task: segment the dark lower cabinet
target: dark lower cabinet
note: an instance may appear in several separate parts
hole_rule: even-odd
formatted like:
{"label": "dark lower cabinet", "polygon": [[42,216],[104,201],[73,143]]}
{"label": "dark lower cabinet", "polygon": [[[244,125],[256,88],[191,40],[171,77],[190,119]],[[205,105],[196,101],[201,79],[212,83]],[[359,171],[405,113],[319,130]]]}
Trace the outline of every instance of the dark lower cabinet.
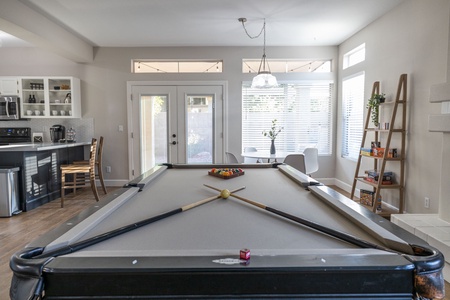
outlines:
{"label": "dark lower cabinet", "polygon": [[19,193],[21,209],[24,211],[28,211],[41,205],[49,202],[60,197],[61,174],[60,169],[61,165],[72,163],[75,160],[84,160],[84,146],[72,147],[40,151],[30,151],[0,152],[0,166],[9,166],[20,167],[19,176]]}

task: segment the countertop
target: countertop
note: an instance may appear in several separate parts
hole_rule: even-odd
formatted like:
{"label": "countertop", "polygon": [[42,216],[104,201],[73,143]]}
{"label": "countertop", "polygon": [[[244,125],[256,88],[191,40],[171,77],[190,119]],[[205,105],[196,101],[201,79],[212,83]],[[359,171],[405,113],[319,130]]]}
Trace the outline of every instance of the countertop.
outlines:
{"label": "countertop", "polygon": [[13,144],[2,146],[0,146],[0,152],[14,152],[18,151],[22,152],[37,151],[42,151],[58,149],[90,145],[92,142],[85,142],[79,141],[81,142],[65,143],[50,143],[46,142],[42,143],[27,143]]}

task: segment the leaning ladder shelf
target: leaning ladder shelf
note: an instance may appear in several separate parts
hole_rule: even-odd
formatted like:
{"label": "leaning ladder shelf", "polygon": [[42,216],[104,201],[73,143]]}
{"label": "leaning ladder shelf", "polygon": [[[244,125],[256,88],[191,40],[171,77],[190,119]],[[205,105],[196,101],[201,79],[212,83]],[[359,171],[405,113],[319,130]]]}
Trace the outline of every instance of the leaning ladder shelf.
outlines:
{"label": "leaning ladder shelf", "polygon": [[[384,130],[376,128],[369,128],[369,122],[372,108],[368,108],[361,145],[361,148],[364,148],[366,144],[366,138],[368,133],[373,133],[374,137],[374,141],[379,142],[381,133],[387,134],[383,156],[379,157],[373,156],[366,156],[360,153],[358,157],[351,193],[351,199],[354,199],[357,182],[362,182],[374,188],[374,198],[371,208],[373,212],[377,212],[377,199],[379,198],[381,189],[399,189],[399,202],[398,213],[402,213],[404,209],[404,182],[405,176],[404,172],[405,166],[406,123],[407,84],[407,74],[402,74],[399,80],[396,97],[394,101],[392,102],[393,106],[389,129]],[[400,162],[400,173],[395,184],[382,184],[382,179],[375,182],[370,182],[364,179],[364,176],[360,175],[361,161],[364,156],[374,160],[374,168],[379,174],[379,179],[382,178],[382,174],[384,174],[387,162]],[[399,134],[401,139],[400,144],[401,150],[397,157],[388,157],[393,133]],[[378,81],[373,83],[372,96],[375,94],[380,94],[380,85]],[[386,217],[391,216],[389,212],[383,211],[378,214]],[[397,128],[394,128],[396,124],[396,117],[401,117],[401,121]],[[387,105],[392,104],[389,102],[380,105]],[[399,106],[401,106],[401,111],[398,112]]]}

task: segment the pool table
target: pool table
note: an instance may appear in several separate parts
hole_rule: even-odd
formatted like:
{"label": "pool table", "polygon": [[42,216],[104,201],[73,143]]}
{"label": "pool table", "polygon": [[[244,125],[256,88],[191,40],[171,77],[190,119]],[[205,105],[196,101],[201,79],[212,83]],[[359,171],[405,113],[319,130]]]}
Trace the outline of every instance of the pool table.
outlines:
{"label": "pool table", "polygon": [[[417,294],[430,298],[443,297],[443,255],[427,243],[291,167],[283,164],[223,165],[174,165],[168,164],[155,167],[67,222],[43,235],[12,256],[10,264],[14,273],[10,293],[12,299],[25,299],[33,294],[44,295],[44,299],[125,299],[180,298],[184,299],[285,298],[411,299]],[[241,168],[244,173],[232,178],[222,178],[208,174],[213,169]],[[221,190],[231,190],[229,198],[221,197]],[[323,233],[321,227],[331,229],[331,233]],[[363,242],[363,246],[352,243],[353,239]]]}

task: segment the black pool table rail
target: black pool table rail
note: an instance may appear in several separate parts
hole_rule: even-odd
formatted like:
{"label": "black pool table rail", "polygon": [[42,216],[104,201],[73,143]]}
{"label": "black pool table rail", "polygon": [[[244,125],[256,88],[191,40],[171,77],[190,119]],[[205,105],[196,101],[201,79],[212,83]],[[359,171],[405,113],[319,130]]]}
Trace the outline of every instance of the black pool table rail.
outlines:
{"label": "black pool table rail", "polygon": [[[172,164],[166,163],[164,164],[158,165],[145,172],[124,185],[124,187],[138,187],[141,189],[145,188],[145,186],[149,184],[161,173],[167,168],[170,169],[174,168],[181,169],[191,169],[218,168],[249,168],[256,169],[277,168],[281,165],[286,165],[282,163],[268,163],[246,164],[216,164],[212,165],[198,164]],[[321,185],[321,183],[314,179],[300,172],[286,172],[285,175],[298,182],[298,184],[306,188],[310,186]],[[289,169],[297,171],[292,167],[288,166]]]}

